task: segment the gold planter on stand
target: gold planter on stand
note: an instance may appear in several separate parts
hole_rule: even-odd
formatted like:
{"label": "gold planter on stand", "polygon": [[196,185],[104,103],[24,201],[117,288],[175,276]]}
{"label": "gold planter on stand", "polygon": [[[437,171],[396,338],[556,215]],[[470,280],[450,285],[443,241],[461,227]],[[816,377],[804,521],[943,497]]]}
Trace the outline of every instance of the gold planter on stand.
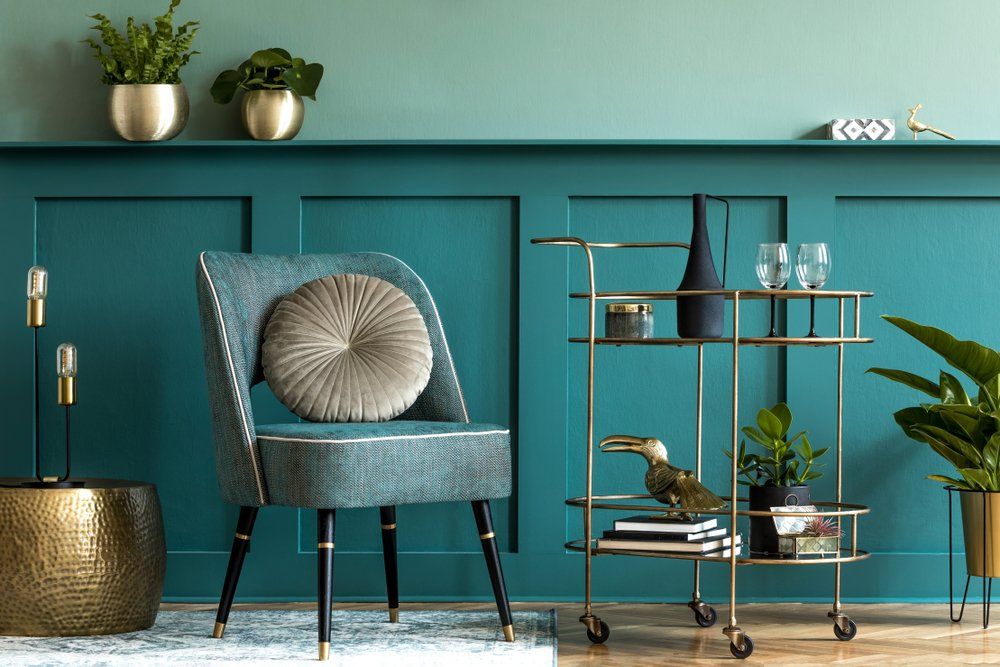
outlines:
{"label": "gold planter on stand", "polygon": [[304,117],[304,107],[301,97],[292,90],[254,90],[244,93],[241,105],[241,116],[245,128],[252,138],[259,140],[286,140],[294,138],[301,128]]}
{"label": "gold planter on stand", "polygon": [[[967,570],[969,575],[980,577],[1000,577],[1000,493],[959,491],[961,507]],[[985,533],[985,562],[983,548],[984,544]]]}
{"label": "gold planter on stand", "polygon": [[120,84],[110,86],[108,101],[108,110],[111,124],[117,133],[126,140],[143,142],[168,140],[174,137],[183,130],[188,119],[189,101],[183,84]]}
{"label": "gold planter on stand", "polygon": [[147,483],[102,479],[85,479],[83,488],[33,488],[18,486],[20,480],[0,478],[0,622],[0,635],[43,636],[66,636],[108,634],[142,630],[154,624],[163,588],[166,556],[161,510],[155,486]]}

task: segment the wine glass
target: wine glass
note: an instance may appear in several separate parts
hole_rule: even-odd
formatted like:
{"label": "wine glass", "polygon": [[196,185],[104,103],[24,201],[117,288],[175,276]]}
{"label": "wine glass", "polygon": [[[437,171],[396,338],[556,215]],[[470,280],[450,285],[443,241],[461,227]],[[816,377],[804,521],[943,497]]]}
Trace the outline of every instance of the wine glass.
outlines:
{"label": "wine glass", "polygon": [[[763,243],[758,245],[756,264],[756,272],[759,281],[765,289],[780,289],[786,285],[789,279],[791,270],[787,244],[783,243]],[[770,297],[771,305],[770,331],[767,337],[776,337],[775,322],[775,296]]]}
{"label": "wine glass", "polygon": [[[827,243],[808,243],[799,245],[797,257],[796,268],[797,277],[802,287],[807,290],[815,290],[820,288],[827,282],[831,268],[831,259]],[[815,297],[810,294],[810,330],[806,337],[817,337],[814,327],[815,321]]]}

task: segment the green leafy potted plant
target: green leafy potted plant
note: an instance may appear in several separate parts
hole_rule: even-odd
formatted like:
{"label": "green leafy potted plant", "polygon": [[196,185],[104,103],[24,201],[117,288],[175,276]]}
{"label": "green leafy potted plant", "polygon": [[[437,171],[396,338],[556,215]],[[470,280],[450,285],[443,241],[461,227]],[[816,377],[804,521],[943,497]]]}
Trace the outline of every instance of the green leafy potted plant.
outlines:
{"label": "green leafy potted plant", "polygon": [[155,141],[171,139],[182,131],[187,122],[189,107],[187,94],[179,75],[180,71],[197,52],[190,50],[199,23],[195,21],[185,23],[173,31],[173,13],[182,0],[172,0],[166,13],[154,19],[154,28],[145,23],[138,25],[133,17],[128,17],[124,34],[118,31],[106,16],[100,13],[90,16],[99,22],[91,28],[100,32],[101,44],[90,38],[83,40],[92,47],[103,71],[102,82],[110,86],[108,107],[111,124],[120,136],[130,141]]}
{"label": "green leafy potted plant", "polygon": [[[1000,536],[1000,352],[976,342],[959,340],[943,330],[919,324],[903,318],[883,315],[884,319],[935,352],[974,383],[976,391],[970,395],[956,376],[941,370],[937,382],[906,371],[874,367],[867,371],[907,386],[930,396],[934,400],[898,410],[893,417],[907,437],[927,445],[954,467],[957,476],[930,474],[927,478],[955,487],[960,494],[968,574],[975,576],[1000,577],[1000,564],[991,547]],[[983,563],[983,538],[986,531],[987,559]]]}
{"label": "green leafy potted plant", "polygon": [[255,52],[236,69],[225,70],[218,75],[210,90],[214,101],[221,104],[228,104],[240,88],[246,91],[241,102],[241,116],[245,128],[254,139],[263,140],[291,139],[298,133],[302,125],[304,114],[303,96],[315,100],[315,94],[324,73],[323,65],[316,63],[307,64],[304,59],[294,57],[285,49],[274,47]]}
{"label": "green leafy potted plant", "polygon": [[[762,447],[764,453],[747,453],[745,439],[740,444],[737,461],[738,474],[744,478],[738,482],[749,487],[749,506],[750,510],[769,511],[772,507],[810,504],[810,488],[807,482],[821,476],[816,460],[826,452],[827,448],[813,449],[804,430],[789,438],[788,434],[792,421],[792,414],[786,403],[779,403],[769,409],[760,409],[756,426],[745,426],[741,429],[745,436]],[[750,552],[772,554],[779,554],[778,534],[772,517],[750,517]],[[724,451],[731,459],[731,452]]]}

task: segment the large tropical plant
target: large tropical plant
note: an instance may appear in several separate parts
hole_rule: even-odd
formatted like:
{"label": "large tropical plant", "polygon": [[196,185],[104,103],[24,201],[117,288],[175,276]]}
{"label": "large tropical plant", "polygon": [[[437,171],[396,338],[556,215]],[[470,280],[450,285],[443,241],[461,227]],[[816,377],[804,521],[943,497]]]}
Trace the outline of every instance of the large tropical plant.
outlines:
{"label": "large tropical plant", "polygon": [[172,0],[165,14],[154,18],[155,28],[146,23],[136,24],[134,17],[128,17],[124,34],[118,31],[105,14],[96,14],[89,16],[99,22],[91,28],[98,31],[106,51],[101,44],[90,38],[82,40],[90,45],[103,70],[102,82],[109,85],[126,84],[181,84],[179,72],[197,52],[189,50],[198,28],[198,21],[190,21],[180,25],[175,34],[173,26],[173,12],[182,0]]}
{"label": "large tropical plant", "polygon": [[[828,448],[813,449],[804,430],[789,438],[788,434],[792,421],[792,414],[786,403],[778,403],[769,409],[763,408],[758,413],[756,426],[742,426],[744,435],[762,447],[765,453],[746,452],[746,441],[741,441],[737,457],[738,474],[744,477],[738,483],[749,486],[797,486],[819,477],[823,474],[815,468],[820,467],[816,460],[826,452]],[[731,459],[733,453],[723,448],[724,453]]]}
{"label": "large tropical plant", "polygon": [[934,401],[902,409],[894,414],[895,421],[909,438],[928,445],[956,469],[959,477],[931,474],[927,478],[963,489],[979,491],[1000,491],[1000,375],[1000,352],[976,342],[957,339],[945,331],[898,317],[883,315],[883,319],[905,332],[941,356],[949,365],[969,378],[976,385],[976,392],[970,395],[957,377],[941,369],[937,382],[906,371],[874,367],[867,371],[908,386],[931,397]]}

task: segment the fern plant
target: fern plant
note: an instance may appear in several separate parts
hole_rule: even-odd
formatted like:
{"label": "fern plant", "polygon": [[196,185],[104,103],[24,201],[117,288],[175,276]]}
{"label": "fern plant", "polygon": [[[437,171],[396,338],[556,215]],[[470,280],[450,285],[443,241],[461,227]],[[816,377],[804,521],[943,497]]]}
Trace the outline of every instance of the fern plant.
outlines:
{"label": "fern plant", "polygon": [[91,28],[100,32],[102,45],[90,38],[82,40],[90,45],[103,70],[102,82],[109,85],[130,84],[181,84],[179,72],[197,52],[190,49],[199,25],[198,21],[189,21],[179,26],[175,33],[173,25],[173,13],[182,0],[172,0],[166,13],[153,19],[155,28],[146,23],[136,24],[134,17],[128,17],[124,35],[116,29],[105,15],[99,13],[89,16],[99,22]]}

